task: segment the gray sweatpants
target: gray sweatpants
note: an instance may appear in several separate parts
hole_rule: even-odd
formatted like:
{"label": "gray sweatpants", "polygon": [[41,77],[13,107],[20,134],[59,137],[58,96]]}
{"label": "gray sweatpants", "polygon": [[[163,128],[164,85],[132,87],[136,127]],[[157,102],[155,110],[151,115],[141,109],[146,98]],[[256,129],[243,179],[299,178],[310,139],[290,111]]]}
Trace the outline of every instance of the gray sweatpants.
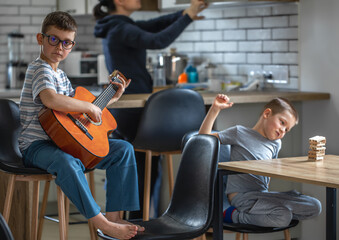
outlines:
{"label": "gray sweatpants", "polygon": [[296,191],[289,191],[287,192],[256,192],[238,193],[232,200],[230,204],[236,208],[232,215],[232,219],[234,223],[238,223],[251,224],[266,227],[280,227],[287,226],[292,219],[303,220],[318,216],[321,211],[321,205],[320,201],[312,197],[304,195]]}

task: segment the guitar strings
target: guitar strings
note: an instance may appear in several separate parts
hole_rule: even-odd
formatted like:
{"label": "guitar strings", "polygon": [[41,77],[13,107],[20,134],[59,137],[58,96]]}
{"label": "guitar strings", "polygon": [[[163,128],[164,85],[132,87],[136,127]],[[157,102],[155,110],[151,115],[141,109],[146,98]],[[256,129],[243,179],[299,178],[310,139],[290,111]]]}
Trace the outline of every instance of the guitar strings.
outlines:
{"label": "guitar strings", "polygon": [[[111,98],[113,97],[117,90],[115,85],[114,84],[110,84],[92,103],[99,107],[102,110],[105,108]],[[89,122],[90,121],[86,118],[81,118],[77,120],[81,122],[80,123],[84,125],[84,128]],[[117,82],[116,79],[115,77],[114,82]],[[119,75],[116,77],[120,77]]]}

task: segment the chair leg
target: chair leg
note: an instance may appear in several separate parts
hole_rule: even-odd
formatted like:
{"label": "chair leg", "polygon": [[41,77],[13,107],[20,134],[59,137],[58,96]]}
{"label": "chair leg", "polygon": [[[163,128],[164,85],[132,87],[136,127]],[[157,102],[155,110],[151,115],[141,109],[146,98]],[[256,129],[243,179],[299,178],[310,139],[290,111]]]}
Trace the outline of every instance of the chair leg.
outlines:
{"label": "chair leg", "polygon": [[59,186],[57,186],[58,205],[59,223],[59,230],[60,240],[66,240],[66,227],[65,210],[65,199],[64,194]]}
{"label": "chair leg", "polygon": [[4,205],[3,216],[4,218],[7,223],[9,222],[9,216],[10,214],[12,201],[14,189],[15,181],[16,176],[14,175],[9,175],[7,189],[7,191]]}
{"label": "chair leg", "polygon": [[146,151],[145,163],[145,167],[144,192],[143,214],[143,220],[145,221],[149,220],[150,202],[150,194],[151,176],[151,169],[152,161],[151,163],[152,157],[152,152],[148,150],[149,151]]}
{"label": "chair leg", "polygon": [[236,240],[241,240],[241,233],[238,233],[237,231],[236,236]]}
{"label": "chair leg", "polygon": [[32,202],[33,208],[32,206],[31,224],[31,240],[36,240],[37,238],[38,217],[39,201],[39,191],[40,181],[33,181],[33,191]]}
{"label": "chair leg", "polygon": [[[89,183],[89,186],[93,197],[95,200],[95,186],[94,175],[94,171],[89,171],[87,175],[87,179]],[[88,225],[90,234],[90,239],[93,240],[97,240],[97,238],[96,229],[92,222],[88,221]]]}
{"label": "chair leg", "polygon": [[248,240],[248,234],[247,233],[243,233],[243,240]]}
{"label": "chair leg", "polygon": [[285,229],[287,230],[284,230],[284,234],[285,240],[291,240],[290,232],[289,229]]}
{"label": "chair leg", "polygon": [[65,233],[66,239],[68,239],[69,227],[69,213],[70,203],[69,199],[65,194],[64,196],[65,212]]}
{"label": "chair leg", "polygon": [[42,202],[39,216],[38,225],[37,239],[40,240],[41,240],[43,227],[45,211],[47,203],[49,190],[50,186],[50,181],[46,181],[45,184],[43,198]]}
{"label": "chair leg", "polygon": [[169,190],[169,194],[170,198],[171,198],[174,186],[174,181],[173,170],[173,166],[172,155],[170,154],[166,154],[166,158],[168,171]]}

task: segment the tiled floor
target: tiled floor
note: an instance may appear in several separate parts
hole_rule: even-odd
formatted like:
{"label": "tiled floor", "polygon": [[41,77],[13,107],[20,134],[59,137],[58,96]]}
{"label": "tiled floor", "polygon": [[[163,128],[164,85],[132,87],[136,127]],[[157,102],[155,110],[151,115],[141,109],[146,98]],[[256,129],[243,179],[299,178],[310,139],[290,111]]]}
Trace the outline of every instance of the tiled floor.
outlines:
{"label": "tiled floor", "polygon": [[[89,228],[87,223],[82,223],[80,224],[70,224],[68,233],[69,235],[68,239],[71,240],[90,240]],[[59,240],[59,223],[55,222],[45,219],[44,222],[42,236],[42,240]],[[70,222],[74,222],[85,221],[87,220],[79,214],[75,214],[77,215],[70,215]],[[57,213],[57,208],[55,204],[48,204],[46,211],[46,214],[52,214]],[[70,212],[76,212],[76,210],[72,204],[71,204],[70,208]]]}
{"label": "tiled floor", "polygon": [[[69,235],[68,239],[71,240],[90,240],[89,229],[87,224],[77,224],[75,225],[70,225],[69,228]],[[56,223],[49,221],[45,221],[42,235],[42,239],[45,240],[59,240],[59,234],[58,223]]]}

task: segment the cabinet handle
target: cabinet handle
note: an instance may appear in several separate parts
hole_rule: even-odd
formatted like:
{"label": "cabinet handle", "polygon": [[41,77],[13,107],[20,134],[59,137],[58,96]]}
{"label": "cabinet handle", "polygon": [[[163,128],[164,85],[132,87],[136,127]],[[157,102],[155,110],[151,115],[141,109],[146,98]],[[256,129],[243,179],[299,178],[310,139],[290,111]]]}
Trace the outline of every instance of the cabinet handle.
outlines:
{"label": "cabinet handle", "polygon": [[76,13],[76,9],[69,9],[67,10],[66,11],[66,12],[71,14],[72,13]]}

